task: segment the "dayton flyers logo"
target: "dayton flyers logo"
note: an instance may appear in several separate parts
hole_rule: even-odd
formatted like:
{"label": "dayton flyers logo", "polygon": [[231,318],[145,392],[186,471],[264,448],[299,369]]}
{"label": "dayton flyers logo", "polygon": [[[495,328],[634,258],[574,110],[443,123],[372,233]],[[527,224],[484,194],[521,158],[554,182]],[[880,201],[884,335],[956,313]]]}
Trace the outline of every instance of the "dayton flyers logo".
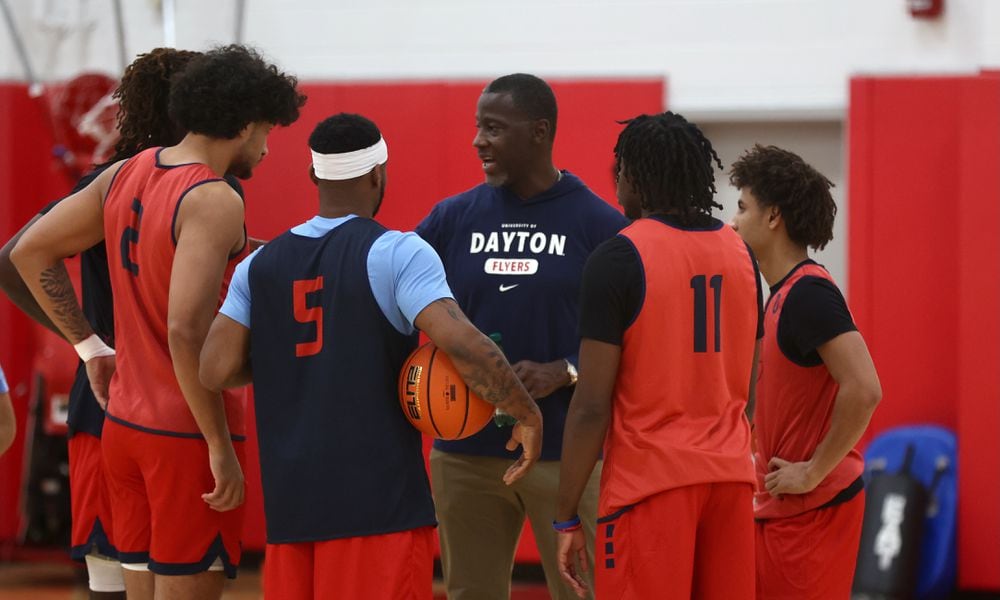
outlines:
{"label": "dayton flyers logo", "polygon": [[[533,231],[537,226],[533,224],[505,223],[500,226],[507,231],[479,232],[472,232],[469,250],[470,254],[493,253],[565,256],[566,235],[550,234],[539,231]],[[484,272],[493,275],[533,275],[539,271],[539,260],[527,257],[511,258],[489,257],[484,262]],[[510,288],[499,290],[503,292]],[[518,231],[510,229],[522,229]]]}

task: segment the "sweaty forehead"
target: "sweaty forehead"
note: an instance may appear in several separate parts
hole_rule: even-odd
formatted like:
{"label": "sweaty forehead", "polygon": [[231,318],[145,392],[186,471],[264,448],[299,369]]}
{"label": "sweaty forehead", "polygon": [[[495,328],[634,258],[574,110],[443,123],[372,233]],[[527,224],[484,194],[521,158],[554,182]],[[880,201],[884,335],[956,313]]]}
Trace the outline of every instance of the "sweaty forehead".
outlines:
{"label": "sweaty forehead", "polygon": [[477,104],[477,116],[481,118],[490,117],[505,119],[509,119],[517,117],[524,117],[516,107],[511,93],[505,92],[498,93],[490,92],[486,92],[481,95]]}

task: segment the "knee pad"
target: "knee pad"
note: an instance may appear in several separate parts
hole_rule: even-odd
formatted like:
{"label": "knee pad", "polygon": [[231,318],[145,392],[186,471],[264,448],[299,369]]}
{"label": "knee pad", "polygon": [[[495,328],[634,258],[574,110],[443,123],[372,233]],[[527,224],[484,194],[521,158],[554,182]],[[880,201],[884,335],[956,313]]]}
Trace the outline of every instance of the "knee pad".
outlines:
{"label": "knee pad", "polygon": [[116,560],[97,555],[91,554],[85,557],[89,580],[89,590],[96,592],[125,592],[125,587],[121,563]]}

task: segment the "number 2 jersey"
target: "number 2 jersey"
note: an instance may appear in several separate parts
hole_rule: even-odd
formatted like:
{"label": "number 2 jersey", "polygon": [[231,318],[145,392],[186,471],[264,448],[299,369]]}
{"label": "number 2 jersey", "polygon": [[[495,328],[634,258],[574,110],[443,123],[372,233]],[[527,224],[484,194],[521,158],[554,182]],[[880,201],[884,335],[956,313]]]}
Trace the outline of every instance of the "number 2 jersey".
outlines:
{"label": "number 2 jersey", "polygon": [[[161,148],[153,148],[142,152],[126,162],[112,180],[104,205],[105,235],[113,294],[117,369],[111,383],[107,417],[122,424],[151,433],[187,437],[202,437],[175,376],[167,336],[169,290],[176,243],[176,218],[185,196],[197,186],[224,181],[203,163],[164,165],[159,159]],[[245,434],[243,390],[223,392],[229,430],[236,440]],[[236,264],[249,253],[245,243],[243,248],[229,257],[219,297],[220,306]]]}
{"label": "number 2 jersey", "polygon": [[745,416],[756,340],[761,337],[761,286],[757,265],[748,247],[733,230],[714,218],[704,227],[685,227],[668,216],[641,218],[594,251],[585,268],[581,304],[581,337],[621,346],[622,352],[612,399],[611,423],[606,439],[599,514],[607,515],[658,493],[683,486],[717,482],[754,482],[748,421]]}

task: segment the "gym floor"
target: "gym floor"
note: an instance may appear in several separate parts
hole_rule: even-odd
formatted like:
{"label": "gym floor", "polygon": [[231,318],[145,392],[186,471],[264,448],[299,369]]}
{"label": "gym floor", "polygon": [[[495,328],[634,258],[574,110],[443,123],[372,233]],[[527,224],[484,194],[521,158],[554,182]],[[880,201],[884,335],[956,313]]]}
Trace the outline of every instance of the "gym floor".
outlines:
{"label": "gym floor", "polygon": [[[87,600],[86,576],[83,569],[68,562],[14,562],[0,563],[0,600],[23,600],[27,598],[34,600]],[[228,582],[222,600],[258,600],[262,598],[259,567],[242,568],[236,580]],[[550,598],[543,581],[537,579],[540,573],[529,573],[523,581],[519,578],[512,588],[511,600],[545,600]],[[447,598],[441,580],[436,578],[434,588],[435,600]]]}

